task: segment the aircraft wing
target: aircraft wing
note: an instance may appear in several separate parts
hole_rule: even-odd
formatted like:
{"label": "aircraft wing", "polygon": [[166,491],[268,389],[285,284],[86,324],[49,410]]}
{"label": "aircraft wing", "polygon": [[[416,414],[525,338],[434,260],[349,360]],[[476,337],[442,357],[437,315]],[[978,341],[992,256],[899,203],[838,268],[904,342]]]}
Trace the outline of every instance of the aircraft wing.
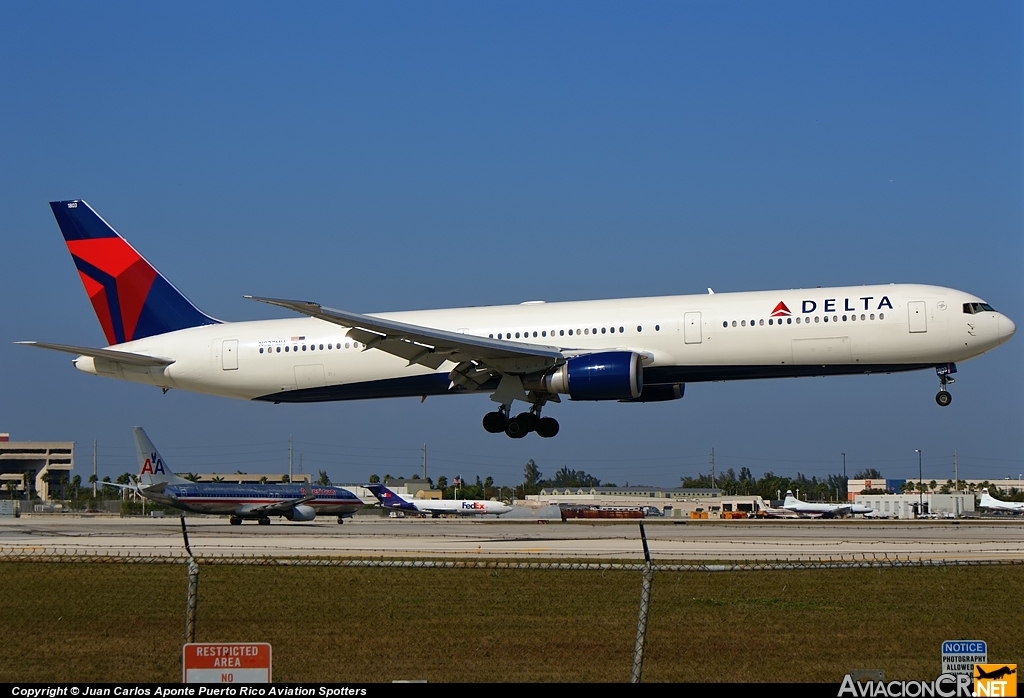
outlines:
{"label": "aircraft wing", "polygon": [[72,354],[106,359],[111,361],[129,365],[146,367],[163,366],[173,364],[175,360],[110,349],[102,349],[32,341],[21,341],[14,344],[37,347]]}
{"label": "aircraft wing", "polygon": [[256,507],[246,510],[246,514],[282,514],[291,510],[296,506],[304,504],[314,500],[315,495],[308,495],[303,497],[277,502],[258,507]]}
{"label": "aircraft wing", "polygon": [[[561,363],[571,354],[557,347],[498,340],[405,323],[372,316],[328,308],[312,302],[245,296],[250,299],[285,308],[292,311],[348,328],[350,337],[366,345],[367,349],[378,349],[407,360],[409,365],[418,364],[436,370],[447,360],[461,365],[456,371],[463,374],[474,366],[481,366],[499,373],[523,374],[544,370]],[[489,379],[491,371],[485,371]]]}

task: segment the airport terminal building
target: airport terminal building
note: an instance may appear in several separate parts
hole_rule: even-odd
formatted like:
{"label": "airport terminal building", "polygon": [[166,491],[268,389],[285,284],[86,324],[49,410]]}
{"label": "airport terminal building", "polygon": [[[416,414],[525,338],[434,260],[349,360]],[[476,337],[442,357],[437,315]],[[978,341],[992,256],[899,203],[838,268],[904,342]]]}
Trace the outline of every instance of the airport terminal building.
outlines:
{"label": "airport terminal building", "polygon": [[539,494],[526,496],[527,504],[535,506],[554,505],[566,507],[594,506],[599,507],[637,507],[646,510],[656,509],[659,514],[675,518],[688,518],[693,513],[706,513],[712,518],[717,518],[725,513],[742,512],[750,516],[769,507],[759,495],[722,496],[722,491],[717,488],[667,488],[636,486],[627,487],[563,487],[542,489]]}
{"label": "airport terminal building", "polygon": [[36,496],[45,501],[54,498],[62,498],[64,486],[71,481],[71,472],[74,467],[74,442],[24,442],[10,441],[9,433],[0,433],[0,485],[3,489],[2,495],[10,496],[15,493],[18,498],[32,498]]}

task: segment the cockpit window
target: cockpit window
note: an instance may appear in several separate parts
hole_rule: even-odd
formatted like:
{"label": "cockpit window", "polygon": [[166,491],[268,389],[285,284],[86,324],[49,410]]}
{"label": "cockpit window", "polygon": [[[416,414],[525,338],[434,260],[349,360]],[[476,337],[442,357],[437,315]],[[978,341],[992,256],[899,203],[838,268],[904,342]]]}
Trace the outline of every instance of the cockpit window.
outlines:
{"label": "cockpit window", "polygon": [[984,303],[963,303],[963,312],[966,314],[976,314],[982,312],[995,312],[994,308],[988,304]]}

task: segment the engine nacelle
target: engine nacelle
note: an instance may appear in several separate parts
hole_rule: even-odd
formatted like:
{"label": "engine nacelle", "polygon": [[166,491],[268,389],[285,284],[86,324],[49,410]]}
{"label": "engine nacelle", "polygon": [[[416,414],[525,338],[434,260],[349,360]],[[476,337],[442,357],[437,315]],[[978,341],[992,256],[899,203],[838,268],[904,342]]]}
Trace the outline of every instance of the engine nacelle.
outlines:
{"label": "engine nacelle", "polygon": [[685,389],[685,384],[677,383],[675,384],[666,384],[648,385],[644,386],[640,397],[626,400],[620,400],[620,402],[638,403],[643,402],[657,402],[681,399],[683,397]]}
{"label": "engine nacelle", "polygon": [[543,376],[537,381],[526,381],[523,385],[531,389],[535,386],[550,393],[567,394],[574,400],[629,400],[639,398],[643,390],[643,372],[641,356],[633,352],[603,352],[572,357],[552,372]]}
{"label": "engine nacelle", "polygon": [[296,505],[288,512],[284,514],[285,518],[291,521],[312,521],[316,516],[316,512],[312,507],[305,505]]}

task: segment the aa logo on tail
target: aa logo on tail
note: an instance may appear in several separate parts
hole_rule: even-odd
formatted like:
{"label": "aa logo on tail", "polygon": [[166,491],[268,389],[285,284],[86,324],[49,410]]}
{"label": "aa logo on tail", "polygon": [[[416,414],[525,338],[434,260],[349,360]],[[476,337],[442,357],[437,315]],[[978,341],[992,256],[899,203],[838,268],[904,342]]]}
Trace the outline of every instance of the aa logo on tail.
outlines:
{"label": "aa logo on tail", "polygon": [[163,462],[159,457],[157,453],[154,453],[145,459],[141,472],[141,474],[148,474],[152,475],[159,474],[166,474]]}

